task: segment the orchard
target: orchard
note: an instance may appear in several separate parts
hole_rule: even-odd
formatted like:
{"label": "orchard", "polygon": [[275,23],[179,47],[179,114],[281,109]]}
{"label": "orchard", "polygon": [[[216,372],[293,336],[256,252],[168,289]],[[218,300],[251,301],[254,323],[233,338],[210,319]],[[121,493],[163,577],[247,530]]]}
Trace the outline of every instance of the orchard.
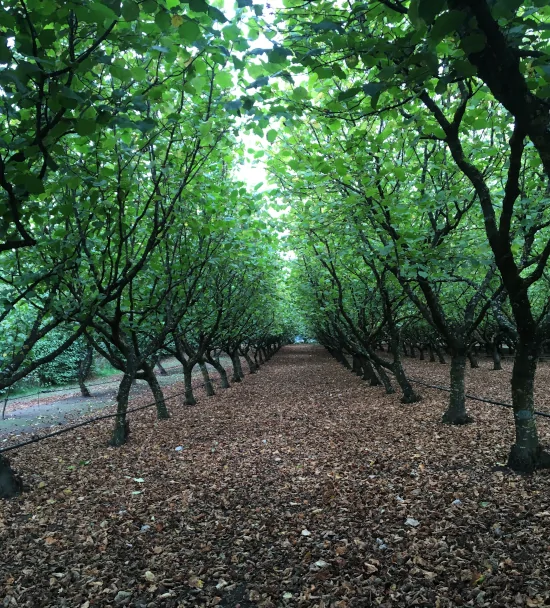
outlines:
{"label": "orchard", "polygon": [[[77,386],[86,399],[99,365],[116,372],[116,394],[101,416],[73,420],[74,425],[13,433],[0,427],[0,530],[4,606],[350,606],[542,606],[549,603],[548,523],[550,299],[550,7],[545,0],[378,0],[366,2],[218,0],[4,0],[0,5],[0,392],[4,407],[27,387]],[[159,379],[169,358],[183,376],[170,386]]]}

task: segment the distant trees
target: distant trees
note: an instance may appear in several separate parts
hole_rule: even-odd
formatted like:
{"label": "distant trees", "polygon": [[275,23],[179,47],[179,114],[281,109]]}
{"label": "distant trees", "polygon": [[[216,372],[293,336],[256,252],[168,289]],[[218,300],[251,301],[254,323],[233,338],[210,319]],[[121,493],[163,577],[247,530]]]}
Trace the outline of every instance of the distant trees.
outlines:
{"label": "distant trees", "polygon": [[[344,255],[372,269],[371,282],[382,267],[394,276],[393,285],[431,328],[421,340],[437,350],[442,342],[451,356],[451,398],[444,420],[455,424],[470,420],[464,408],[464,367],[468,357],[473,360],[472,347],[489,323],[499,328],[490,347],[498,355],[494,341],[511,340],[515,350],[512,390],[516,439],[507,461],[512,468],[523,472],[550,465],[550,459],[539,444],[534,415],[533,385],[537,359],[550,323],[546,275],[550,249],[550,219],[547,202],[550,175],[548,94],[546,29],[550,18],[546,4],[530,0],[520,2],[397,0],[370,3],[354,2],[342,9],[328,1],[304,5],[290,2],[276,21],[284,41],[278,62],[279,73],[303,74],[301,85],[292,89],[281,79],[256,80],[258,100],[284,103],[289,110],[270,167],[293,211],[296,235],[291,246],[310,255],[321,225],[324,235],[338,227],[339,233],[329,235],[330,250],[316,264],[315,275],[330,277],[328,298],[338,300],[338,290],[357,292],[354,270],[338,261]],[[317,331],[334,346],[341,324],[349,325],[341,308],[361,315],[364,297],[346,296],[337,315],[333,304],[324,307],[327,286],[316,283],[308,301],[322,313],[315,315]],[[341,267],[337,281],[330,265]],[[351,344],[346,333],[337,340]],[[331,332],[322,318],[330,319]],[[269,75],[269,57],[264,70]],[[409,345],[416,350],[418,339]]]}

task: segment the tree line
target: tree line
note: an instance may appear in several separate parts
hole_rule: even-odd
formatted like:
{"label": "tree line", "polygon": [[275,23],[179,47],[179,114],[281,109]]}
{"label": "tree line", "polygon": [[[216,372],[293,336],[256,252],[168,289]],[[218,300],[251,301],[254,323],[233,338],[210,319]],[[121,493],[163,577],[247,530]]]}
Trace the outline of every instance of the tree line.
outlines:
{"label": "tree line", "polygon": [[[226,353],[232,361],[232,382],[239,382],[244,375],[239,358],[244,357],[252,373],[288,336],[277,243],[264,197],[235,178],[245,150],[239,139],[232,70],[245,46],[240,28],[244,6],[230,22],[219,9],[200,0],[184,6],[173,2],[42,2],[8,0],[0,8],[0,147],[0,321],[2,329],[0,356],[0,389],[7,389],[75,347],[85,369],[95,351],[123,374],[117,393],[117,416],[110,443],[118,447],[127,440],[129,425],[126,415],[131,385],[136,378],[145,380],[153,393],[159,420],[170,417],[154,368],[159,356],[168,354],[180,361],[185,379],[185,404],[195,404],[190,374],[199,366],[209,395],[214,392],[206,364],[214,366],[225,389],[231,383],[219,356]],[[0,486],[5,493],[18,487],[7,462],[0,454]]]}

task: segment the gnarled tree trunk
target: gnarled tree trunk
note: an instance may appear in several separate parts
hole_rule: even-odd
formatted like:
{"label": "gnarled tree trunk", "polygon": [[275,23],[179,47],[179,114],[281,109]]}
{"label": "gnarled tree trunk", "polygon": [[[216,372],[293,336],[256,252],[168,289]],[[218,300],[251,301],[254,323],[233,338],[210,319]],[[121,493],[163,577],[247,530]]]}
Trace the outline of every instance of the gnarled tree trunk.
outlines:
{"label": "gnarled tree trunk", "polygon": [[88,344],[86,348],[85,354],[82,360],[80,361],[78,371],[78,381],[82,397],[90,397],[91,393],[85,383],[85,379],[86,380],[90,372],[93,360],[93,349],[92,345]]}
{"label": "gnarled tree trunk", "polygon": [[214,396],[215,392],[206,364],[203,362],[199,362],[199,366],[204,382],[205,389],[207,396]]}
{"label": "gnarled tree trunk", "polygon": [[158,419],[169,419],[170,416],[164,398],[162,390],[154,373],[153,367],[145,363],[143,367],[144,373],[144,377],[148,384],[153,394],[156,405]]}
{"label": "gnarled tree trunk", "polygon": [[209,356],[207,356],[207,361],[213,366],[220,376],[221,386],[224,389],[230,388],[230,384],[228,378],[227,372],[221,363],[218,357]]}

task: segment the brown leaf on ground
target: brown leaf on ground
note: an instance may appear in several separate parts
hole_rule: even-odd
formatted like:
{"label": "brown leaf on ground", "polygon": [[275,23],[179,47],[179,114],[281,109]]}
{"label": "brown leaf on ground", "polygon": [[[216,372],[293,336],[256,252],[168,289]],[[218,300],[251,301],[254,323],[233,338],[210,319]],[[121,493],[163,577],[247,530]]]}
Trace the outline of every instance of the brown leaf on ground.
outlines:
{"label": "brown leaf on ground", "polygon": [[[4,606],[169,608],[218,606],[228,608],[303,606],[321,608],[500,606],[542,606],[550,604],[550,476],[545,471],[527,478],[493,468],[505,460],[514,432],[510,411],[474,402],[468,404],[476,423],[458,429],[440,424],[447,394],[422,388],[423,402],[406,406],[345,370],[320,347],[287,347],[246,381],[208,399],[197,389],[198,407],[185,407],[180,400],[169,402],[172,418],[159,423],[152,409],[132,414],[130,443],[118,449],[107,447],[112,421],[104,421],[14,452],[12,464],[32,490],[0,506],[0,596]],[[508,376],[482,368],[468,373],[468,392],[494,398],[509,399]],[[446,385],[447,366],[407,361],[408,374]],[[541,420],[540,437],[548,444],[549,425]],[[544,369],[536,382],[540,396],[547,378]],[[165,390],[168,396],[182,390],[176,383]],[[406,525],[407,517],[420,522],[418,526]],[[147,402],[142,396],[130,406]]]}

